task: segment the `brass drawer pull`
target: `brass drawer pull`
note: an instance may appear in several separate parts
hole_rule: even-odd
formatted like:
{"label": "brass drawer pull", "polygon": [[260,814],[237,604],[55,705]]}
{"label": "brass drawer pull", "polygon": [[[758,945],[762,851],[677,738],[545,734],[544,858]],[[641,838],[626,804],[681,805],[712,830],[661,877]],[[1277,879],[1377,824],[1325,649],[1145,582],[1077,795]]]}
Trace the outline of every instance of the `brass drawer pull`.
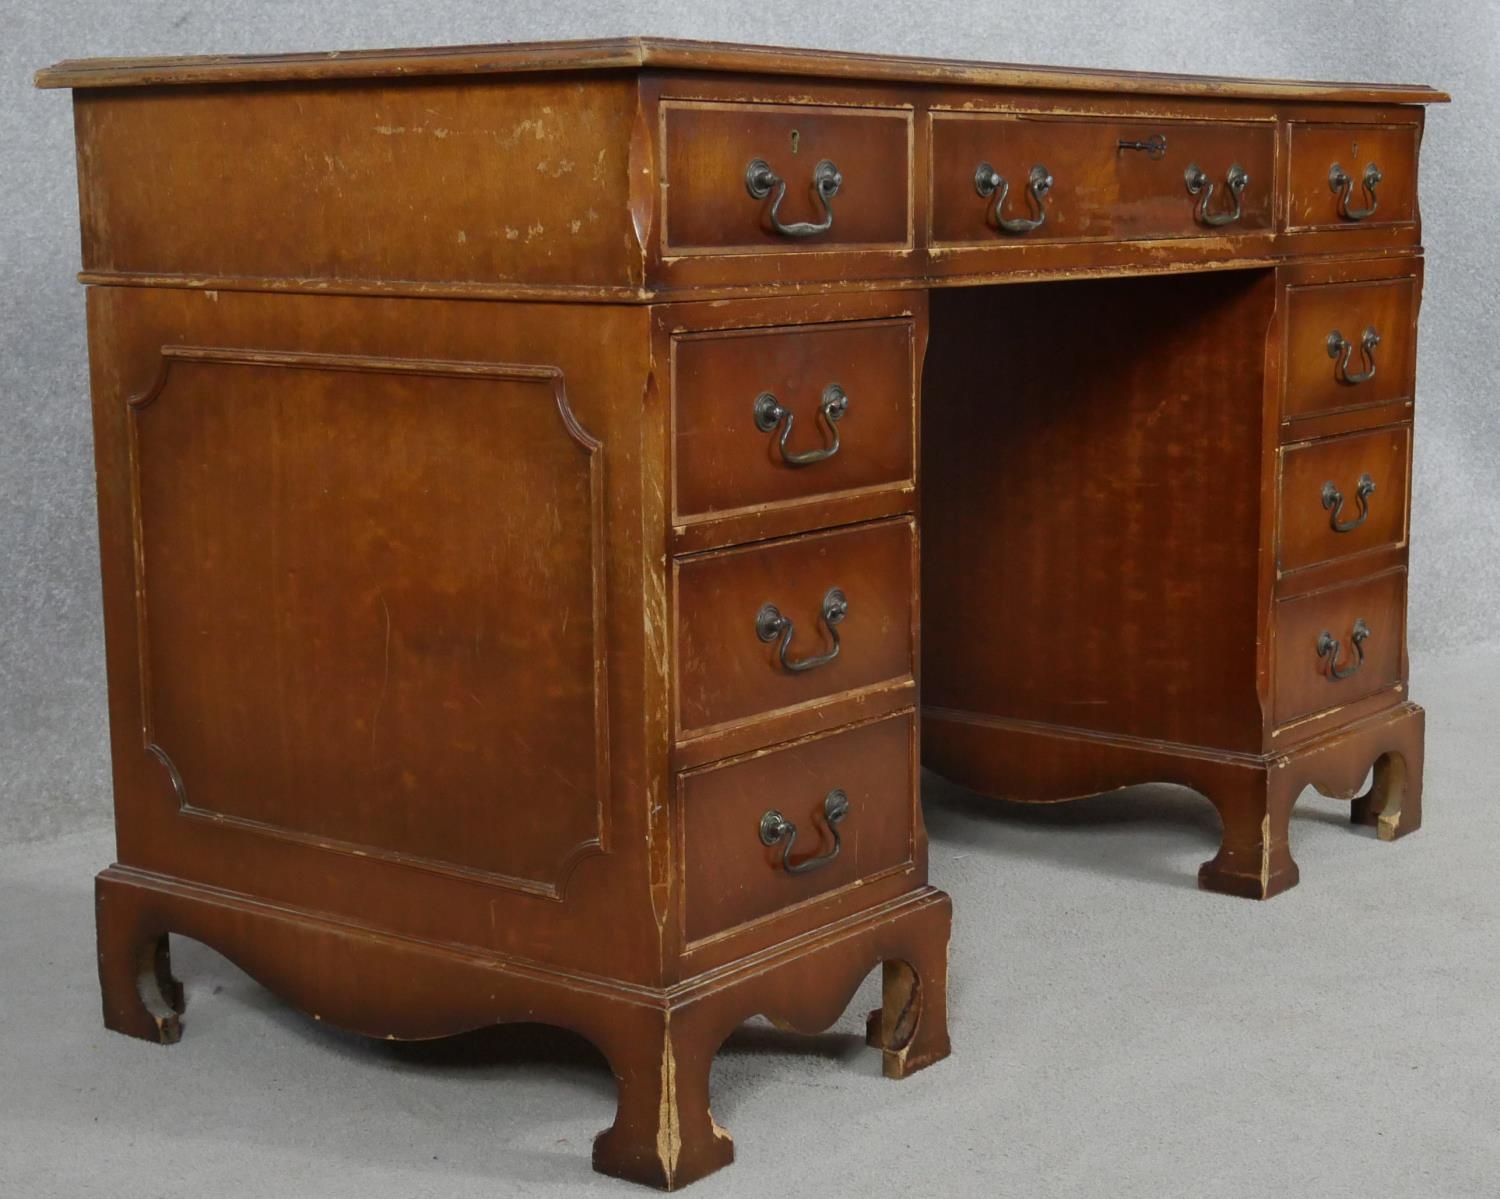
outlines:
{"label": "brass drawer pull", "polygon": [[1208,208],[1216,187],[1204,170],[1196,164],[1189,165],[1183,173],[1189,195],[1200,196],[1196,211],[1196,219],[1205,226],[1216,227],[1227,225],[1240,220],[1242,216],[1242,195],[1251,179],[1243,167],[1236,163],[1230,166],[1226,175],[1226,186],[1233,200],[1233,207],[1229,212],[1209,213]]}
{"label": "brass drawer pull", "polygon": [[1028,191],[1031,203],[1038,215],[1034,218],[1005,218],[1001,212],[1010,189],[1010,183],[987,162],[981,162],[974,173],[975,189],[981,197],[995,196],[992,208],[995,225],[1007,234],[1024,234],[1045,225],[1047,213],[1044,204],[1044,198],[1053,185],[1054,179],[1043,164],[1036,164],[1031,168],[1028,178]]}
{"label": "brass drawer pull", "polygon": [[755,158],[748,164],[745,177],[748,192],[756,200],[764,199],[775,188],[775,197],[770,207],[769,219],[776,232],[786,237],[803,238],[827,232],[833,225],[831,201],[842,185],[843,177],[834,164],[826,159],[819,162],[814,169],[812,187],[824,211],[824,219],[818,223],[802,222],[783,224],[779,218],[779,209],[787,190],[787,182],[775,173],[764,159]]}
{"label": "brass drawer pull", "polygon": [[1378,206],[1377,187],[1383,180],[1383,174],[1374,162],[1369,163],[1364,170],[1362,181],[1363,190],[1369,199],[1368,207],[1352,210],[1349,206],[1353,194],[1354,180],[1336,161],[1330,166],[1329,181],[1331,190],[1339,195],[1338,205],[1340,216],[1351,221],[1360,221],[1374,214]]}
{"label": "brass drawer pull", "polygon": [[1358,477],[1356,496],[1359,511],[1355,519],[1346,522],[1341,519],[1344,501],[1344,496],[1332,480],[1325,482],[1322,489],[1322,507],[1330,512],[1330,526],[1335,533],[1346,533],[1355,530],[1365,522],[1369,512],[1369,497],[1376,489],[1376,484],[1367,472]]}
{"label": "brass drawer pull", "polygon": [[793,453],[788,453],[787,444],[796,418],[791,411],[781,406],[773,393],[763,391],[756,399],[754,405],[754,418],[756,426],[761,432],[772,432],[780,425],[779,449],[782,459],[787,465],[798,467],[820,462],[833,457],[839,452],[841,444],[837,423],[846,413],[849,401],[846,392],[837,384],[829,384],[823,391],[819,410],[832,433],[832,443],[827,448]]}
{"label": "brass drawer pull", "polygon": [[1321,633],[1317,642],[1317,654],[1320,659],[1327,657],[1330,661],[1328,673],[1331,680],[1343,680],[1357,673],[1364,663],[1363,642],[1371,636],[1371,631],[1362,617],[1354,622],[1351,638],[1356,657],[1352,665],[1341,667],[1337,663],[1341,650],[1340,641],[1332,636],[1330,632],[1326,630]]}
{"label": "brass drawer pull", "polygon": [[848,602],[841,589],[833,588],[826,593],[822,603],[821,616],[832,640],[832,648],[823,654],[796,660],[789,659],[789,651],[794,632],[793,622],[782,615],[774,604],[765,604],[756,615],[756,629],[759,639],[764,642],[780,640],[778,657],[783,668],[792,673],[802,673],[831,663],[839,656],[841,645],[836,626],[847,616]]}
{"label": "brass drawer pull", "polygon": [[796,826],[775,809],[766,810],[759,822],[759,838],[765,846],[772,847],[785,838],[780,865],[785,872],[792,875],[807,873],[827,865],[839,856],[842,846],[838,824],[848,815],[849,803],[847,795],[842,789],[834,789],[826,795],[823,807],[824,819],[833,837],[833,847],[828,853],[793,864],[791,856],[798,834]]}
{"label": "brass drawer pull", "polygon": [[1364,370],[1351,374],[1348,370],[1355,346],[1337,330],[1331,331],[1326,340],[1328,356],[1336,360],[1335,375],[1339,382],[1350,385],[1357,385],[1373,379],[1376,373],[1374,351],[1383,341],[1373,325],[1365,329],[1360,344]]}

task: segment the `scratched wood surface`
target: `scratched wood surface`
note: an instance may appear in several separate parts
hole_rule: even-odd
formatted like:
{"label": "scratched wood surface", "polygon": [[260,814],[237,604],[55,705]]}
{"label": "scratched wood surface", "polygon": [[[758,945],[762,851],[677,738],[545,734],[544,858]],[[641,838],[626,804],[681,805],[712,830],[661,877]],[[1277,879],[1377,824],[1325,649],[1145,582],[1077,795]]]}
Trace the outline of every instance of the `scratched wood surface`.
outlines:
{"label": "scratched wood surface", "polygon": [[639,284],[640,266],[629,209],[619,201],[628,190],[632,90],[625,81],[602,79],[586,90],[554,79],[475,87],[439,79],[351,92],[346,85],[262,89],[249,104],[240,89],[144,90],[126,95],[79,93],[75,117],[88,168],[81,174],[84,270],[122,277],[168,275],[211,278],[402,281],[401,291],[419,283],[472,284],[524,277],[529,284]]}

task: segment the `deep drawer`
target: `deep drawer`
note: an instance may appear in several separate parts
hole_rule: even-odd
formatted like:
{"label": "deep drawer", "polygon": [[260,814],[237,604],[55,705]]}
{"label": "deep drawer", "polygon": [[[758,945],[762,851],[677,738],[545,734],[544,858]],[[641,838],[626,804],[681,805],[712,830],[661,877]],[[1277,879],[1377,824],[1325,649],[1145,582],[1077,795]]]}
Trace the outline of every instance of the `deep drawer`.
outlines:
{"label": "deep drawer", "polygon": [[678,729],[686,733],[810,702],[877,683],[912,677],[913,641],[915,526],[907,517],[686,558],[676,563]]}
{"label": "deep drawer", "polygon": [[1273,662],[1273,722],[1279,726],[1310,715],[1343,706],[1396,685],[1403,677],[1406,593],[1406,571],[1398,570],[1348,585],[1276,602]]}
{"label": "deep drawer", "polygon": [[1385,125],[1290,123],[1290,154],[1288,224],[1291,229],[1339,227],[1348,229],[1414,221],[1416,210],[1416,175],[1418,128],[1415,124]]}
{"label": "deep drawer", "polygon": [[[1264,124],[1149,122],[963,113],[934,113],[931,122],[932,153],[931,214],[933,243],[966,245],[1058,239],[1132,239],[1218,235],[1271,230],[1273,222],[1274,125]],[[1227,219],[1236,207],[1227,182],[1236,165],[1248,180],[1238,194],[1239,218]],[[1039,167],[1038,177],[1051,176],[1051,186],[1037,199],[1029,182]],[[1186,172],[1195,166],[1204,173],[1197,191],[1190,191]],[[1121,148],[1122,142],[1148,146],[1160,138],[1160,150]],[[1029,229],[1012,224],[1041,218],[1042,225]],[[1008,190],[997,217],[996,199]]]}
{"label": "deep drawer", "polygon": [[[679,780],[683,873],[683,917],[686,940],[698,941],[912,862],[917,787],[914,719],[911,712],[683,776]],[[789,843],[791,872],[785,865]]]}
{"label": "deep drawer", "polygon": [[909,482],[913,475],[914,321],[909,317],[878,321],[721,331],[679,336],[673,346],[675,512],[679,518],[805,499],[842,491]]}
{"label": "deep drawer", "polygon": [[1411,398],[1414,378],[1417,289],[1415,277],[1405,276],[1396,279],[1289,287],[1287,294],[1288,318],[1283,416],[1287,420]]}
{"label": "deep drawer", "polygon": [[1278,515],[1278,570],[1283,573],[1404,543],[1406,538],[1411,427],[1402,424],[1365,433],[1282,447]]}
{"label": "deep drawer", "polygon": [[781,252],[842,246],[900,248],[911,244],[911,116],[906,110],[846,108],[837,106],[670,101],[662,104],[666,184],[663,199],[663,255]]}

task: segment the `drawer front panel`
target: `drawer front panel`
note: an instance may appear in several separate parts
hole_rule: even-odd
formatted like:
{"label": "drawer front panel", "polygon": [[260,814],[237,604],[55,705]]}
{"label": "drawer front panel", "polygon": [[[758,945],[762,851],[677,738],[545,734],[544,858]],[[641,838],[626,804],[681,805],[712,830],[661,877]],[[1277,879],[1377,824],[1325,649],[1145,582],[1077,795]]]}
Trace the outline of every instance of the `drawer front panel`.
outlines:
{"label": "drawer front panel", "polygon": [[[913,669],[913,598],[915,526],[908,517],[683,559],[676,564],[678,727],[685,733],[815,701],[858,688],[911,677]],[[841,616],[830,601],[836,591],[848,606]],[[766,608],[791,626],[774,624]],[[810,663],[834,654],[822,666]]]}
{"label": "drawer front panel", "polygon": [[1284,600],[1276,603],[1273,690],[1273,721],[1279,725],[1344,705],[1402,682],[1405,632],[1406,574],[1403,569],[1341,587]]}
{"label": "drawer front panel", "polygon": [[1405,277],[1371,282],[1294,286],[1288,290],[1288,337],[1283,418],[1288,420],[1352,408],[1368,407],[1412,397],[1415,362],[1416,279]]}
{"label": "drawer front panel", "polygon": [[[911,116],[907,110],[854,109],[834,106],[695,102],[677,101],[661,105],[666,165],[663,231],[664,255],[807,251],[831,246],[901,248],[911,244]],[[826,206],[815,186],[818,165],[826,160],[835,166],[840,179]],[[762,196],[752,194],[747,175],[753,160],[763,161],[778,181],[768,183]],[[784,228],[822,224],[833,214],[827,230],[802,236],[775,228],[772,209]]]}
{"label": "drawer front panel", "polygon": [[[1062,119],[988,114],[935,114],[932,119],[932,236],[934,244],[999,244],[1055,239],[1127,239],[1230,235],[1273,228],[1274,125]],[[1041,202],[1045,223],[1027,232],[1001,230],[993,208],[998,191],[975,179],[981,164],[987,164],[1010,185],[1000,216],[1008,220],[1038,218],[1037,208],[1027,182],[1034,167],[1043,166],[1054,180]],[[1229,169],[1237,163],[1249,176],[1240,196],[1241,218],[1216,227],[1199,219],[1198,206],[1207,189],[1189,192],[1185,175],[1190,166],[1199,166],[1214,187],[1205,211],[1210,218],[1228,214],[1234,206],[1226,185]],[[1121,141],[1146,144],[1158,137],[1166,139],[1161,153],[1120,148]]]}
{"label": "drawer front panel", "polygon": [[[684,927],[687,941],[697,941],[912,862],[917,787],[914,718],[908,711],[883,720],[685,776],[680,781]],[[842,792],[844,816],[831,823],[829,795]],[[761,826],[770,812],[796,827],[795,838],[772,817],[764,840]],[[782,864],[790,840],[792,873]]]}
{"label": "drawer front panel", "polygon": [[914,322],[906,317],[887,321],[740,330],[678,337],[673,350],[676,510],[680,518],[809,498],[824,494],[911,481],[913,474]]}
{"label": "drawer front panel", "polygon": [[1278,568],[1284,573],[1374,550],[1402,545],[1406,540],[1411,427],[1406,424],[1364,433],[1282,448],[1279,511]]}
{"label": "drawer front panel", "polygon": [[[1417,125],[1340,125],[1293,122],[1290,126],[1290,147],[1288,227],[1293,228],[1355,228],[1414,222],[1416,211],[1416,173],[1418,133]],[[1372,191],[1366,185],[1372,165],[1381,174]],[[1375,211],[1360,215],[1373,205]],[[1335,166],[1342,175],[1334,177]]]}

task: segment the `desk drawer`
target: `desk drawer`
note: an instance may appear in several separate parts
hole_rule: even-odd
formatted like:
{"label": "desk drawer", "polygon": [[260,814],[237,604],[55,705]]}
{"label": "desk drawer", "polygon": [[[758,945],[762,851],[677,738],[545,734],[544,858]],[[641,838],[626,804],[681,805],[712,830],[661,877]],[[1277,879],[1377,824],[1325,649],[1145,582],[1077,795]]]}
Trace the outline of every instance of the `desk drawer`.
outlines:
{"label": "desk drawer", "polygon": [[1288,289],[1288,336],[1283,417],[1287,420],[1402,400],[1412,396],[1415,361],[1416,279],[1408,276],[1394,279],[1349,283],[1294,286]]}
{"label": "desk drawer", "polygon": [[1406,593],[1406,572],[1399,570],[1336,588],[1278,601],[1275,607],[1275,633],[1273,673],[1273,720],[1277,726],[1323,711],[1340,707],[1393,686],[1403,678]]}
{"label": "desk drawer", "polygon": [[908,517],[680,559],[676,564],[678,731],[686,733],[820,700],[835,694],[912,676],[915,525]]}
{"label": "desk drawer", "polygon": [[1411,427],[1400,425],[1374,431],[1282,448],[1278,516],[1278,568],[1281,573],[1405,543]]}
{"label": "desk drawer", "polygon": [[675,512],[679,518],[805,499],[836,492],[911,481],[913,474],[915,367],[915,324],[909,316],[887,320],[723,331],[679,336],[673,346]]}
{"label": "desk drawer", "polygon": [[[933,243],[966,244],[1064,239],[1130,239],[1218,235],[1271,230],[1275,125],[1053,118],[995,114],[937,113],[932,116],[931,222]],[[1231,167],[1238,165],[1249,178],[1239,195],[1239,219],[1228,219],[1235,205],[1226,183]],[[997,197],[1009,187],[999,216],[1010,222],[1043,220],[1040,226],[1002,228],[994,210]],[[1029,181],[1036,169],[1053,180],[1038,202]],[[1196,165],[1206,177],[1196,193],[1190,191],[1185,172]],[[1148,144],[1155,138],[1164,139],[1160,152],[1121,148],[1120,142]],[[995,175],[1008,182],[996,187]]]}
{"label": "desk drawer", "polygon": [[1290,147],[1288,226],[1293,229],[1322,228],[1354,228],[1413,222],[1415,218],[1418,127],[1414,124],[1390,125],[1331,124],[1291,122]]}
{"label": "desk drawer", "polygon": [[[671,101],[662,103],[666,183],[663,199],[664,255],[783,252],[839,246],[905,248],[911,241],[910,112],[820,105],[718,103],[706,101]],[[764,164],[765,171],[752,172],[751,163]]]}
{"label": "desk drawer", "polygon": [[[682,776],[679,782],[685,936],[691,943],[912,863],[917,788],[914,719],[909,711],[879,721]],[[791,872],[784,865],[789,844]]]}

